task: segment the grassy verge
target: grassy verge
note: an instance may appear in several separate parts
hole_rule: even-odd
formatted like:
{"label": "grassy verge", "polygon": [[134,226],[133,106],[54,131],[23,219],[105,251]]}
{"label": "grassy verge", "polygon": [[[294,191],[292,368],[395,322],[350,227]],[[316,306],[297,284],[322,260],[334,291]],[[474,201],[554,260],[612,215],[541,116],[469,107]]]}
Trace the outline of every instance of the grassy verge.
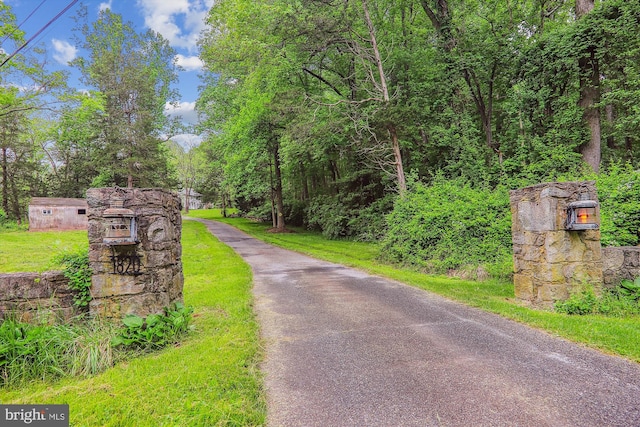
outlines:
{"label": "grassy verge", "polygon": [[185,278],[184,296],[186,304],[195,307],[194,319],[196,330],[179,346],[120,364],[95,377],[84,379],[70,378],[54,383],[34,383],[26,387],[0,390],[0,403],[66,403],[70,404],[71,426],[175,426],[264,425],[266,408],[257,364],[261,357],[257,326],[251,308],[251,273],[249,268],[234,252],[211,236],[203,225],[185,220],[183,228],[183,263]]}
{"label": "grassy verge", "polygon": [[77,252],[81,249],[88,248],[87,231],[46,232],[3,231],[0,235],[0,272],[4,273],[19,272],[40,272],[51,268],[54,263],[53,258],[62,252]]}
{"label": "grassy verge", "polygon": [[394,279],[500,315],[546,331],[552,334],[614,354],[620,355],[640,363],[640,317],[616,318],[597,315],[573,316],[549,311],[537,310],[522,306],[514,300],[513,283],[495,280],[482,282],[461,280],[447,277],[427,275],[407,269],[381,263],[377,259],[379,248],[374,244],[360,242],[327,240],[319,234],[300,231],[295,233],[277,234],[267,233],[269,226],[237,218],[220,218],[219,212],[214,210],[190,211],[191,216],[222,221],[230,224],[260,239],[287,249],[298,251],[315,257],[365,270],[370,273]]}

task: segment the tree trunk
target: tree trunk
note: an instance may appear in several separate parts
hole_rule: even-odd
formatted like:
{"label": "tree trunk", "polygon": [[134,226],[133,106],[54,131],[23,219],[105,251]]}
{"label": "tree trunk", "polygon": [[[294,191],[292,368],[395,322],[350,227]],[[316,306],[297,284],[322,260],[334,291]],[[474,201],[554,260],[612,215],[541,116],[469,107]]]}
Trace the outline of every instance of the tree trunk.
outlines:
{"label": "tree trunk", "polygon": [[226,195],[224,191],[222,191],[222,196],[221,194],[222,200],[222,212],[223,218],[226,218],[227,216],[227,210]]}
{"label": "tree trunk", "polygon": [[[595,53],[595,47],[591,46],[585,54],[579,59],[580,81],[580,97],[578,104],[583,110],[583,116],[590,133],[589,141],[581,146],[580,151],[585,162],[597,173],[599,169],[601,158],[601,128],[600,109],[596,106],[600,99],[599,65]],[[576,17],[579,19],[591,11],[594,7],[594,0],[576,0]]]}
{"label": "tree trunk", "polygon": [[[362,4],[364,12],[366,23],[369,31],[370,39],[380,80],[380,87],[383,97],[384,104],[388,105],[390,101],[386,76],[376,38],[375,31],[368,9],[366,0],[362,0]],[[390,123],[387,126],[391,140],[394,157],[394,161],[398,182],[398,186],[400,193],[406,192],[406,182],[403,168],[402,157],[396,128],[394,124]]]}
{"label": "tree trunk", "polygon": [[[463,66],[460,71],[471,93],[477,111],[480,117],[483,133],[484,131],[486,145],[498,155],[500,164],[502,161],[502,153],[499,145],[493,138],[492,124],[493,110],[493,95],[494,83],[498,69],[498,61],[494,60],[491,69],[491,74],[487,83],[487,87],[486,94],[483,93],[482,87],[474,71],[467,66]],[[434,9],[430,7],[426,0],[421,0],[421,4],[423,9],[429,18],[441,42],[441,46],[449,57],[458,43],[451,29],[451,19],[447,0],[436,0]],[[454,65],[453,61],[449,59],[449,66],[453,69]]]}
{"label": "tree trunk", "polygon": [[275,191],[273,173],[273,165],[270,160],[269,167],[270,165],[270,190],[271,206],[271,210],[272,226],[275,230],[277,227],[277,214],[275,204]]}
{"label": "tree trunk", "polygon": [[18,191],[15,184],[15,180],[13,178],[10,182],[11,187],[12,215],[12,217],[16,220],[18,224],[22,224],[22,216],[20,207]]}
{"label": "tree trunk", "polygon": [[305,201],[309,199],[309,191],[308,180],[306,174],[306,170],[302,161],[298,164],[300,165],[301,181],[302,186],[301,191],[301,201]]}
{"label": "tree trunk", "polygon": [[[614,105],[608,103],[605,107],[605,113],[607,125],[610,129],[614,127],[613,126],[615,119]],[[606,137],[607,147],[611,149],[616,149],[616,142],[614,136],[610,134]]]}
{"label": "tree trunk", "polygon": [[275,178],[275,185],[274,192],[277,216],[276,227],[275,227],[277,231],[284,231],[285,229],[284,209],[283,198],[283,192],[282,179],[279,156],[279,148],[277,142],[273,151],[274,168]]}
{"label": "tree trunk", "polygon": [[8,177],[8,169],[7,152],[7,148],[3,146],[2,151],[2,207],[6,215],[9,215],[9,200]]}

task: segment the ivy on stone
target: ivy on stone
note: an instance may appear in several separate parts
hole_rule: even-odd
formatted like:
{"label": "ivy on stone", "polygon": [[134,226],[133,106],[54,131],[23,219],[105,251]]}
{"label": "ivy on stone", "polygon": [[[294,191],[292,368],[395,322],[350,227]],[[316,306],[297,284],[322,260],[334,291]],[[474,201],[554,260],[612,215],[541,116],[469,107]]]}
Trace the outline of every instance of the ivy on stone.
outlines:
{"label": "ivy on stone", "polygon": [[83,308],[87,307],[92,298],[90,293],[92,270],[89,265],[88,254],[88,250],[85,249],[75,253],[64,253],[59,256],[58,262],[64,266],[63,274],[69,281],[69,288],[76,292],[73,297],[74,305],[78,308]]}

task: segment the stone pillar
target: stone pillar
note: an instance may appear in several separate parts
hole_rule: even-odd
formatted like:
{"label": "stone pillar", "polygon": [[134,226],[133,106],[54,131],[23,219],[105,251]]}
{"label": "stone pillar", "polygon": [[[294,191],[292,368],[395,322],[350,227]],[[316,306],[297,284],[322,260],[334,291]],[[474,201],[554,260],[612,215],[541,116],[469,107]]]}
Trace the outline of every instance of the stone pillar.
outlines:
{"label": "stone pillar", "polygon": [[[108,317],[121,317],[127,314],[135,314],[145,316],[151,313],[160,313],[164,307],[182,299],[183,279],[181,256],[181,206],[179,197],[174,192],[158,189],[141,189],[100,188],[87,190],[88,213],[89,261],[94,273],[92,278],[90,314]],[[104,217],[104,211],[109,208],[113,199],[118,197],[124,198],[124,208],[134,212],[137,229],[137,243],[128,245],[110,245],[103,242],[109,218]]]}
{"label": "stone pillar", "polygon": [[[520,300],[539,305],[550,305],[559,300],[567,299],[573,291],[578,291],[584,283],[593,285],[597,290],[601,288],[603,281],[603,271],[600,238],[600,230],[570,231],[565,230],[566,210],[569,203],[580,200],[580,194],[588,193],[591,200],[597,201],[597,194],[594,181],[583,182],[545,183],[509,192],[512,216],[512,236],[514,256],[514,276],[515,296]],[[595,212],[599,222],[599,208]]]}

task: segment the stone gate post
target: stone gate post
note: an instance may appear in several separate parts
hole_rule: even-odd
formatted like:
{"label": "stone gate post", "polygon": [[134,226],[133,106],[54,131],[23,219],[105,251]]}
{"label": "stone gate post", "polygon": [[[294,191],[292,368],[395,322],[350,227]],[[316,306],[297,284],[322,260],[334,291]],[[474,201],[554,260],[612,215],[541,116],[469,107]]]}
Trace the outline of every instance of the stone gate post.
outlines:
{"label": "stone gate post", "polygon": [[87,190],[88,213],[89,261],[94,273],[92,278],[90,314],[108,317],[121,317],[127,314],[136,314],[141,316],[162,312],[162,308],[182,299],[183,275],[181,256],[181,229],[180,200],[175,193],[160,189],[97,188]]}
{"label": "stone gate post", "polygon": [[[559,300],[567,299],[571,292],[578,290],[585,284],[593,285],[598,290],[603,284],[602,258],[599,229],[577,231],[567,230],[565,225],[568,204],[581,200],[581,195],[588,195],[591,200],[597,201],[597,194],[594,181],[584,182],[545,183],[509,192],[512,216],[512,232],[514,268],[514,282],[516,298],[533,304],[550,305]],[[596,208],[596,216],[599,224],[599,209]]]}

